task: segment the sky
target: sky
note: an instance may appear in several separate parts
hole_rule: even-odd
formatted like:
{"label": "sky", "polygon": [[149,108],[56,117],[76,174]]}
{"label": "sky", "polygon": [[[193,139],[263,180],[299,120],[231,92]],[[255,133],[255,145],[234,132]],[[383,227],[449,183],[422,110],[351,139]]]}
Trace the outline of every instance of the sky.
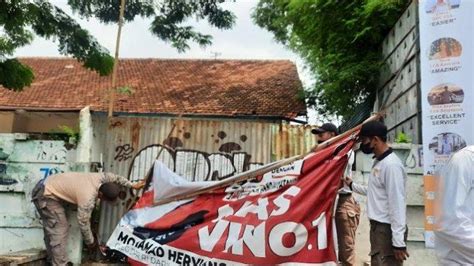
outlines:
{"label": "sky", "polygon": [[[188,22],[200,32],[213,35],[213,44],[204,48],[190,42],[190,49],[183,53],[179,53],[175,48],[152,35],[149,30],[151,19],[136,18],[133,22],[126,23],[123,28],[119,54],[119,58],[172,58],[207,59],[215,58],[224,59],[281,59],[290,60],[295,63],[304,86],[308,86],[312,83],[311,74],[305,69],[303,60],[297,55],[281,44],[274,41],[272,34],[254,24],[251,18],[251,14],[257,3],[257,0],[242,0],[237,2],[231,1],[224,3],[223,7],[233,12],[237,18],[234,27],[230,30],[219,30],[208,25],[206,21],[198,22],[194,19]],[[54,0],[50,1],[73,17],[98,40],[100,44],[108,49],[113,56],[115,49],[115,44],[117,33],[117,24],[106,25],[99,22],[95,19],[84,19],[73,13],[67,4],[67,0]],[[30,45],[17,49],[15,55],[19,57],[33,56],[56,57],[61,56],[54,41],[37,37]],[[313,110],[309,110],[309,124],[320,124],[319,117]]]}

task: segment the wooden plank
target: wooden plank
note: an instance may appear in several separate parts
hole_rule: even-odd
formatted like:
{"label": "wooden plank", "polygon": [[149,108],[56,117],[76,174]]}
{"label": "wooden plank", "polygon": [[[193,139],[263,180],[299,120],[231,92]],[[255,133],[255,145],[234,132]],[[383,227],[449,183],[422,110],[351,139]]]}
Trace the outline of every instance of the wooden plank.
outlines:
{"label": "wooden plank", "polygon": [[[409,61],[402,70],[399,76],[396,80],[393,79],[389,82],[385,84],[378,94],[378,100],[381,104],[384,99],[388,97],[385,104],[389,105],[395,101],[399,96],[414,86],[419,82],[418,77],[419,77],[417,64],[418,60],[418,55]],[[379,110],[381,107],[379,105]]]}
{"label": "wooden plank", "polygon": [[381,69],[381,74],[379,80],[379,87],[381,87],[394,77],[397,71],[402,68],[407,59],[412,59],[418,52],[417,37],[415,27],[412,30],[389,57],[384,60],[384,64]]}
{"label": "wooden plank", "polygon": [[0,263],[4,263],[8,261],[9,265],[17,265],[29,263],[37,261],[44,260],[45,259],[47,255],[45,250],[37,249],[27,249],[29,250],[25,250],[11,253],[3,255],[0,255]]}
{"label": "wooden plank", "polygon": [[399,132],[403,132],[408,135],[408,136],[411,140],[411,143],[416,144],[420,144],[421,142],[421,136],[419,136],[419,123],[420,115],[418,112],[417,114],[410,118],[406,121],[390,129],[387,136],[389,142],[394,142],[396,137],[399,133]]}
{"label": "wooden plank", "polygon": [[404,93],[395,101],[387,107],[387,115],[384,121],[388,129],[388,130],[392,130],[394,127],[399,125],[408,120],[414,116],[418,113],[418,88],[419,87],[415,86],[410,89]]}
{"label": "wooden plank", "polygon": [[405,38],[408,33],[416,26],[417,20],[417,9],[416,5],[418,4],[414,0],[405,11],[391,30],[383,42],[382,47],[382,51],[385,59],[386,58],[391,55],[398,46]]}
{"label": "wooden plank", "polygon": [[[382,105],[384,99],[388,98],[386,106],[387,115],[384,121],[389,129],[388,139],[392,143],[399,131],[409,135],[413,143],[420,143],[419,128],[419,114],[418,105],[420,99],[418,94],[419,88],[419,79],[418,66],[419,58],[417,30],[417,1],[411,3],[386,37],[382,46],[382,51],[385,60],[385,64],[381,69],[379,81],[379,89],[377,104]],[[395,80],[396,73],[402,67],[399,77]],[[408,62],[404,62],[406,57],[410,58]],[[382,106],[376,106],[380,109]]]}

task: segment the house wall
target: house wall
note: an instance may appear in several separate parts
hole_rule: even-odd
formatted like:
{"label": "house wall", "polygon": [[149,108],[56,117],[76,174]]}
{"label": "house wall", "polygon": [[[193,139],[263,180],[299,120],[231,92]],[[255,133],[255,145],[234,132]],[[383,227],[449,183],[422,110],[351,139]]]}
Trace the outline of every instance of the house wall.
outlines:
{"label": "house wall", "polygon": [[78,129],[79,127],[79,112],[38,112],[26,111],[6,111],[0,112],[0,133],[50,133],[54,131],[56,132],[60,131],[58,126],[67,126],[71,128]]}
{"label": "house wall", "polygon": [[14,114],[13,112],[0,112],[0,133],[9,133],[13,132]]}

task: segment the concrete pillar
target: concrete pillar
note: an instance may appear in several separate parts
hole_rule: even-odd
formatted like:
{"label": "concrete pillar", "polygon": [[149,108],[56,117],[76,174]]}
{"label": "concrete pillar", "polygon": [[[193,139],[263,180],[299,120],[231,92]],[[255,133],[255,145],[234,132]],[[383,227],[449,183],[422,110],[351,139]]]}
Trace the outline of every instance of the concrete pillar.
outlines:
{"label": "concrete pillar", "polygon": [[79,130],[80,138],[77,149],[77,162],[87,163],[91,163],[92,148],[93,134],[92,124],[92,120],[90,112],[90,108],[91,107],[87,106],[80,111],[79,118]]}

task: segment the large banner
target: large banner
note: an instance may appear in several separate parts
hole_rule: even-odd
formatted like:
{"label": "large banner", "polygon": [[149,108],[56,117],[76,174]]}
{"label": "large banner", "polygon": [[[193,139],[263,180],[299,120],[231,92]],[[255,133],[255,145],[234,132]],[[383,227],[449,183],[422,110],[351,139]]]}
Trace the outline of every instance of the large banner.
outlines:
{"label": "large banner", "polygon": [[434,204],[436,197],[436,177],[449,158],[452,153],[474,142],[474,128],[473,117],[474,99],[472,87],[474,83],[473,66],[473,49],[474,1],[468,0],[419,0],[420,53],[421,73],[421,85],[423,148],[425,183],[425,230],[426,228],[425,239],[427,247],[434,247],[434,237],[433,232],[435,223]]}
{"label": "large banner", "polygon": [[229,186],[209,194],[205,194],[193,199],[177,201],[154,207],[153,202],[184,192],[190,192],[209,185],[209,182],[189,182],[173,173],[158,161],[155,161],[152,188],[143,195],[134,208],[123,217],[106,244],[113,252],[112,256],[127,256],[129,263],[137,265],[235,265],[246,264],[273,265],[277,264],[336,265],[335,234],[332,224],[332,219],[337,191],[341,184],[341,177],[348,161],[347,154],[354,144],[352,138],[347,138],[319,152],[251,180]]}

